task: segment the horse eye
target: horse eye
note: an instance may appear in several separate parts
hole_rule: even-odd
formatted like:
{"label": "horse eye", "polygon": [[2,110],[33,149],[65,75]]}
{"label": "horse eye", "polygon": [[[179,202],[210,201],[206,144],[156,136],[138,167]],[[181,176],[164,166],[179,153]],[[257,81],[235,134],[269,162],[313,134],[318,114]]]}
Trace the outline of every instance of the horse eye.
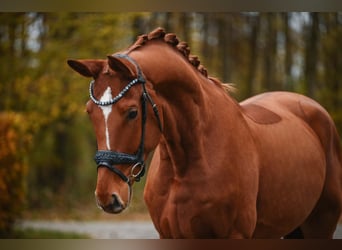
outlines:
{"label": "horse eye", "polygon": [[128,116],[127,116],[129,120],[132,120],[136,118],[138,114],[138,111],[136,109],[132,109],[128,112]]}

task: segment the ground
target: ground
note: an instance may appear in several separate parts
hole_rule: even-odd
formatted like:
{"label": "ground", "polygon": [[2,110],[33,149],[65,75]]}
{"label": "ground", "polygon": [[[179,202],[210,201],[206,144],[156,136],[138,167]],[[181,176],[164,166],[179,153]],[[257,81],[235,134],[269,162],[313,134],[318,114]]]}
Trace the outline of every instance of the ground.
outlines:
{"label": "ground", "polygon": [[[158,234],[153,225],[149,215],[146,211],[139,212],[134,209],[126,211],[120,214],[115,215],[105,213],[99,209],[94,205],[91,206],[87,207],[68,209],[64,211],[57,211],[54,209],[48,209],[37,211],[26,211],[24,214],[24,218],[17,223],[17,228],[22,229],[42,229],[76,233],[89,235],[90,238],[99,239],[158,239]],[[339,225],[334,235],[334,239],[342,239],[342,224]]]}

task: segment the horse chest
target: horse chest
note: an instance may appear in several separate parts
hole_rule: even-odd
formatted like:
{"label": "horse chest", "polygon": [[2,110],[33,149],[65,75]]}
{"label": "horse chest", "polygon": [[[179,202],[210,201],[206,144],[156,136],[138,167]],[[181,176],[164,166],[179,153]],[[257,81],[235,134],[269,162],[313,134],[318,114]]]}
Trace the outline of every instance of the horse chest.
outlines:
{"label": "horse chest", "polygon": [[[226,178],[220,178],[216,175],[212,176],[207,173],[199,173],[199,168],[196,168],[196,175],[190,175],[190,177],[185,179],[178,179],[173,171],[169,161],[160,161],[159,154],[159,149],[155,155],[150,167],[147,182],[145,188],[145,200],[154,224],[161,238],[225,238],[234,237],[234,224],[237,216],[240,212],[245,218],[254,208],[240,202],[238,193],[242,190],[247,190],[247,188],[237,189],[234,187],[239,185],[233,181],[238,178],[229,178],[229,183]],[[254,221],[254,216],[248,220]]]}
{"label": "horse chest", "polygon": [[[150,214],[156,228],[160,234],[160,238],[224,238],[229,236],[231,223],[229,217],[231,213],[227,213],[226,208],[223,204],[211,200],[191,191],[188,187],[179,186],[175,187],[170,186],[169,192],[158,195],[158,191],[153,195],[153,199],[145,200],[150,210]],[[219,217],[220,223],[217,223]]]}
{"label": "horse chest", "polygon": [[[196,202],[192,201],[175,202],[175,201],[169,198],[170,199],[164,199],[164,203],[160,203],[161,207],[159,208],[162,210],[159,216],[155,219],[157,226],[159,232],[162,238],[191,238],[198,237],[199,233],[197,228],[201,228],[207,230],[211,225],[204,225],[202,218],[204,216],[203,211],[199,211],[200,204],[196,204]],[[202,235],[204,236],[204,232]],[[202,227],[199,226],[202,225]]]}
{"label": "horse chest", "polygon": [[[145,196],[145,200],[150,212],[151,217],[156,227],[162,238],[181,238],[185,237],[185,233],[189,231],[189,228],[185,228],[186,226],[184,222],[189,221],[190,214],[186,212],[191,205],[192,201],[184,196],[186,191],[179,187],[176,188],[177,192],[174,191],[173,185],[164,185],[162,189],[155,187],[153,195],[149,195]],[[150,187],[151,191],[154,189]],[[153,192],[148,192],[151,194]]]}

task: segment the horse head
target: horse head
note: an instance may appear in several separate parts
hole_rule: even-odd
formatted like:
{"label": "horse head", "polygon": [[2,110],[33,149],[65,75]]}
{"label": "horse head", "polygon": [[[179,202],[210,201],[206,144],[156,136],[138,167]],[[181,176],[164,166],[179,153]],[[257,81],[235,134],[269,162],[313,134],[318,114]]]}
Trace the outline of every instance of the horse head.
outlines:
{"label": "horse head", "polygon": [[125,54],[108,55],[107,60],[68,60],[69,66],[83,76],[93,78],[89,86],[90,99],[86,105],[86,109],[92,122],[96,135],[98,151],[95,156],[97,167],[97,182],[95,195],[98,206],[108,213],[119,213],[129,206],[132,195],[132,186],[135,181],[139,181],[145,172],[145,160],[150,152],[158,145],[162,128],[162,120],[155,102],[157,98],[151,84],[145,78],[138,64],[132,58]]}

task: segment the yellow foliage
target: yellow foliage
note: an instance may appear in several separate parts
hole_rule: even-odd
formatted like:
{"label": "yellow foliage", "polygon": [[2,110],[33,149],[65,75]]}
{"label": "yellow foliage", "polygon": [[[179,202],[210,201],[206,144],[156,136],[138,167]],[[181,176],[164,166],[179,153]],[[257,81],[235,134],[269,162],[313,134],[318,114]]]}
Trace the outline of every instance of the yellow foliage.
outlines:
{"label": "yellow foliage", "polygon": [[29,137],[24,133],[23,124],[23,118],[21,115],[14,113],[0,113],[0,236],[6,236],[10,234],[14,221],[19,217],[25,202],[25,177],[27,173],[27,166],[22,155],[28,148]]}

